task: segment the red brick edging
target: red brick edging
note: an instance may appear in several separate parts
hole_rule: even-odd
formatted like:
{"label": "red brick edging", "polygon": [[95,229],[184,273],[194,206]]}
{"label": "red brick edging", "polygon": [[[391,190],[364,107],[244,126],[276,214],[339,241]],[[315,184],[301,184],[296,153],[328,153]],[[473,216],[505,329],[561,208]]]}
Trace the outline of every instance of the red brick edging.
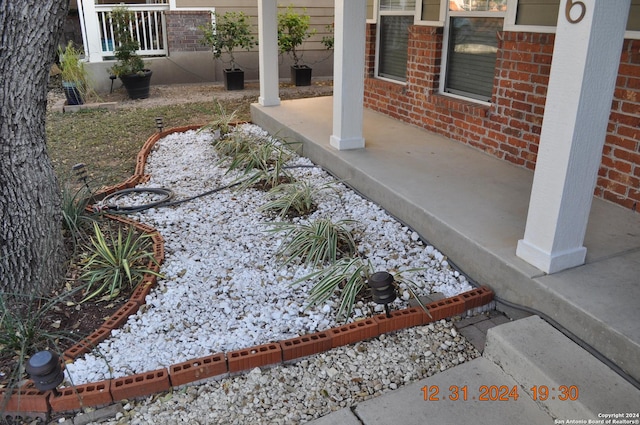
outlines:
{"label": "red brick edging", "polygon": [[[2,415],[58,412],[78,410],[82,408],[106,405],[119,400],[146,396],[211,377],[240,372],[262,366],[275,365],[323,352],[333,348],[376,337],[382,334],[424,324],[458,315],[490,303],[495,295],[488,287],[483,286],[452,297],[426,304],[432,319],[420,308],[416,307],[393,311],[389,318],[384,314],[339,326],[324,331],[225,353],[218,353],[172,365],[168,367],[129,376],[64,388],[55,395],[51,390],[43,393],[34,388],[31,380],[21,389],[13,391]],[[121,327],[131,314],[136,313],[157,281],[156,277],[148,274],[136,288],[129,301],[104,322],[103,326],[63,353],[64,361],[70,362],[90,351],[109,336],[112,330]],[[104,196],[117,191],[134,187],[149,177],[144,174],[144,166],[154,144],[161,138],[169,134],[197,129],[201,126],[187,126],[156,133],[149,138],[137,156],[137,163],[134,175],[121,184],[104,189],[99,195]],[[110,219],[133,226],[151,236],[156,264],[150,261],[149,267],[158,271],[164,259],[164,242],[160,234],[152,227],[121,216],[107,215]],[[4,399],[7,391],[0,389],[0,400]]]}

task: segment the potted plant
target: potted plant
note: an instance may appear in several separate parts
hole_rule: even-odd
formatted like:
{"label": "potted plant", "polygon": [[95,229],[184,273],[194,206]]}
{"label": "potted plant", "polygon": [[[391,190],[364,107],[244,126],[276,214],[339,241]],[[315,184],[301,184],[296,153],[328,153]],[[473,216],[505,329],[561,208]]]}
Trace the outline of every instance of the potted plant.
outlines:
{"label": "potted plant", "polygon": [[316,33],[315,29],[310,29],[310,16],[305,12],[301,14],[294,11],[292,6],[289,6],[285,12],[278,12],[278,44],[280,52],[289,55],[293,61],[291,68],[291,75],[292,83],[298,86],[307,86],[311,84],[311,75],[312,71],[309,66],[300,64],[302,56],[298,49],[304,41]]}
{"label": "potted plant", "polygon": [[68,105],[82,105],[88,89],[88,82],[87,73],[83,62],[80,57],[82,52],[73,46],[73,43],[70,41],[64,49],[60,48],[58,50],[62,84],[66,97]]}
{"label": "potted plant", "polygon": [[234,51],[239,48],[248,51],[257,44],[255,38],[252,34],[248,16],[243,12],[227,12],[223,15],[215,14],[215,22],[198,28],[204,33],[201,43],[211,47],[215,59],[220,59],[224,53],[229,57],[230,67],[223,70],[224,74],[225,88],[228,90],[240,90],[244,89],[244,71],[239,68],[235,61]]}
{"label": "potted plant", "polygon": [[108,71],[114,76],[120,78],[128,94],[131,99],[143,99],[149,97],[150,78],[153,72],[146,68],[143,60],[136,52],[140,48],[139,43],[133,35],[130,24],[135,18],[135,13],[124,7],[117,7],[111,11],[111,18],[114,29],[115,41],[115,47],[114,54],[117,60],[116,64],[111,67]]}

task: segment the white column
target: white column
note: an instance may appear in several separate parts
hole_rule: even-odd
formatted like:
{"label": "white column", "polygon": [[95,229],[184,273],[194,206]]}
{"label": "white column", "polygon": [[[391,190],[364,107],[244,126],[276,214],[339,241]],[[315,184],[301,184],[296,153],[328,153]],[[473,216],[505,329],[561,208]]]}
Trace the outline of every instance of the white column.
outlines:
{"label": "white column", "polygon": [[258,0],[259,64],[260,95],[258,101],[261,106],[276,106],[280,104],[279,91],[278,50],[277,35],[277,0]]}
{"label": "white column", "polygon": [[330,138],[330,144],[339,150],[364,148],[365,142],[363,137],[364,83],[366,11],[367,0],[335,0],[334,86],[333,95],[333,133]]}
{"label": "white column", "polygon": [[538,154],[524,238],[518,242],[516,255],[545,272],[552,273],[584,264],[586,249],[583,244],[605,138],[630,4],[630,0],[561,0],[553,57]]}
{"label": "white column", "polygon": [[85,50],[88,54],[89,62],[103,62],[102,51],[102,46],[99,25],[95,5],[95,0],[79,0],[79,9],[81,9],[84,16],[79,17],[84,21],[84,25],[85,37],[82,39],[86,42]]}

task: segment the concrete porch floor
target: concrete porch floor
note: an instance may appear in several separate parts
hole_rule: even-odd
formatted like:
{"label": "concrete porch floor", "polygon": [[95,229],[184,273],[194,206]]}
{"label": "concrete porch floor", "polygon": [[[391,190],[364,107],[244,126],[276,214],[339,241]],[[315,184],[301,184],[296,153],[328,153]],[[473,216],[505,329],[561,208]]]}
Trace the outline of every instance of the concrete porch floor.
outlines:
{"label": "concrete porch floor", "polygon": [[285,101],[275,107],[263,107],[254,103],[251,108],[253,122],[283,139],[302,142],[302,154],[338,177],[411,227],[442,252],[467,275],[478,283],[491,287],[500,299],[540,311],[593,347],[637,380],[640,380],[640,236],[640,215],[599,199],[594,199],[585,242],[588,251],[585,265],[549,276],[515,256],[517,241],[523,237],[533,173],[456,142],[368,110],[364,114],[365,150],[339,151],[328,145],[332,129],[332,96]]}

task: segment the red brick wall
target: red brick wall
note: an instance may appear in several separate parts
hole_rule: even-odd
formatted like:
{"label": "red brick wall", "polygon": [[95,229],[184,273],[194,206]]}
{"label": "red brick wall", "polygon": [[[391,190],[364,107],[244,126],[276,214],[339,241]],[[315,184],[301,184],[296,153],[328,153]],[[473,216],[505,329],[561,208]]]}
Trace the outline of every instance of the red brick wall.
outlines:
{"label": "red brick wall", "polygon": [[607,138],[603,152],[603,161],[600,167],[596,195],[625,206],[636,211],[640,211],[640,40],[625,40],[616,86],[608,128]]}
{"label": "red brick wall", "polygon": [[[500,158],[529,169],[534,169],[538,148],[555,36],[551,34],[504,32],[499,34],[497,62],[491,107],[438,94],[442,56],[442,28],[414,25],[410,30],[406,86],[373,78],[375,66],[375,25],[368,25],[366,55],[365,106],[372,109],[469,145]],[[626,40],[613,105],[596,195],[640,212],[640,40]]]}
{"label": "red brick wall", "polygon": [[205,51],[210,48],[200,43],[203,34],[197,27],[211,22],[211,13],[207,11],[166,11],[167,35],[169,52],[184,52]]}

